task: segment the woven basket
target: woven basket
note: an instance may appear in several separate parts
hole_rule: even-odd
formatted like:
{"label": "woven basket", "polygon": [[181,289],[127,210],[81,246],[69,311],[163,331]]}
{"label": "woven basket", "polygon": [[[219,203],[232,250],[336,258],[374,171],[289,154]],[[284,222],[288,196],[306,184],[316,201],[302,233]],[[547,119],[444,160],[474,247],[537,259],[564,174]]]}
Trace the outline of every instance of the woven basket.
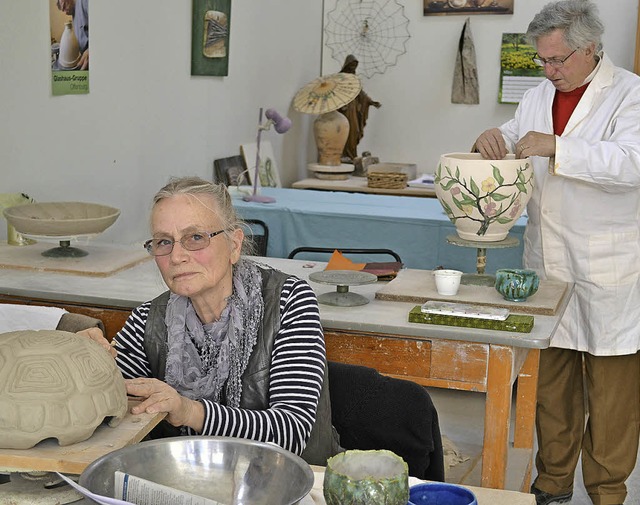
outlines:
{"label": "woven basket", "polygon": [[368,183],[368,187],[372,188],[395,189],[403,189],[407,187],[408,175],[403,173],[391,172],[393,173],[377,172],[370,172],[367,177]]}

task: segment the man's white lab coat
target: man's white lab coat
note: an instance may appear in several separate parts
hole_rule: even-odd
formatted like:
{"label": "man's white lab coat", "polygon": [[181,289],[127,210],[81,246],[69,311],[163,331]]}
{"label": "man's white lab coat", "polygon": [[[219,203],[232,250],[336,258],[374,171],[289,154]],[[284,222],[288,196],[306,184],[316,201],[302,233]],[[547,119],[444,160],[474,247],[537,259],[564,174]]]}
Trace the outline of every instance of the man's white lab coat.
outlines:
{"label": "man's white lab coat", "polygon": [[[527,268],[534,268],[543,278],[575,282],[576,290],[559,327],[551,342],[552,346],[586,351],[595,355],[613,355],[632,354],[640,349],[640,77],[623,69],[616,68],[605,54],[596,73],[571,117],[562,135],[556,138],[556,158],[530,157],[534,170],[534,192],[528,204],[528,221],[524,238],[524,263]],[[555,89],[550,81],[546,80],[538,86],[526,92],[513,119],[500,127],[510,152],[515,152],[515,142],[529,131],[553,133],[552,110]],[[556,176],[549,173],[549,164],[556,170]]]}

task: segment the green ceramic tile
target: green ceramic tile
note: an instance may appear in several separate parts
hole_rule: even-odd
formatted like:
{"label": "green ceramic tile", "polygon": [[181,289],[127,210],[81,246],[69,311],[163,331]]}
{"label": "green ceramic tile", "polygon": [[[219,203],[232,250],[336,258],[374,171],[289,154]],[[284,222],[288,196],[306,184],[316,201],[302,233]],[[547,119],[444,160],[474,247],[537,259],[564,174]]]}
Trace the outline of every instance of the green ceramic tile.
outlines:
{"label": "green ceramic tile", "polygon": [[464,317],[438,314],[429,314],[421,312],[421,306],[417,305],[410,311],[408,319],[409,322],[450,326],[465,327],[483,329],[487,329],[525,333],[530,333],[534,324],[534,316],[530,315],[510,314],[505,321]]}

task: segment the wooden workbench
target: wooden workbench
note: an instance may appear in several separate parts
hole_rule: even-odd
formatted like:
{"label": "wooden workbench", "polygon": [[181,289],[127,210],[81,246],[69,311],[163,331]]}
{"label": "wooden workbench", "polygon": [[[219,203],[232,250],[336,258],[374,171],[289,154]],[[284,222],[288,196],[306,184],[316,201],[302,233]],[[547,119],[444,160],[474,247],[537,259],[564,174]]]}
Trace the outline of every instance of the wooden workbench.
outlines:
{"label": "wooden workbench", "polygon": [[[573,285],[567,285],[554,315],[538,314],[531,334],[408,323],[408,313],[416,303],[376,299],[376,293],[389,284],[377,283],[363,286],[355,286],[350,289],[367,297],[371,303],[358,307],[337,307],[320,305],[320,314],[325,333],[328,359],[370,366],[388,375],[411,380],[426,386],[473,391],[486,395],[481,481],[483,487],[506,488],[525,491],[530,486],[539,350],[548,347],[573,290]],[[131,308],[154,297],[165,289],[153,263],[144,263],[106,278],[95,278],[44,272],[26,273],[22,270],[4,270],[0,279],[0,302],[56,305],[104,319],[110,338],[121,327]],[[266,262],[279,269],[306,279],[310,273],[322,270],[326,264],[276,258],[261,258]],[[512,393],[517,382],[515,435],[512,442],[509,435]],[[317,294],[333,291],[335,287],[310,282]],[[526,464],[516,469],[514,454]],[[412,270],[405,270],[407,276],[412,277]]]}

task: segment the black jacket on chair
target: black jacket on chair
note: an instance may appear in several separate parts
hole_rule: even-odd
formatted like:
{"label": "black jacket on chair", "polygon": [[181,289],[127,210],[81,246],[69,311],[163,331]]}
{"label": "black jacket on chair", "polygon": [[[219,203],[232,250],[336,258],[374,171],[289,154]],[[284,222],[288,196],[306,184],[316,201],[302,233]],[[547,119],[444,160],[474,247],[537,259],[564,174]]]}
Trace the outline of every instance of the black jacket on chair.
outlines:
{"label": "black jacket on chair", "polygon": [[387,377],[368,367],[338,363],[329,361],[328,365],[330,394],[332,407],[332,422],[340,436],[340,445],[346,449],[357,449],[364,450],[387,449],[402,457],[408,465],[410,475],[421,479],[444,481],[444,463],[442,443],[437,412],[427,391],[421,386],[411,381]]}

